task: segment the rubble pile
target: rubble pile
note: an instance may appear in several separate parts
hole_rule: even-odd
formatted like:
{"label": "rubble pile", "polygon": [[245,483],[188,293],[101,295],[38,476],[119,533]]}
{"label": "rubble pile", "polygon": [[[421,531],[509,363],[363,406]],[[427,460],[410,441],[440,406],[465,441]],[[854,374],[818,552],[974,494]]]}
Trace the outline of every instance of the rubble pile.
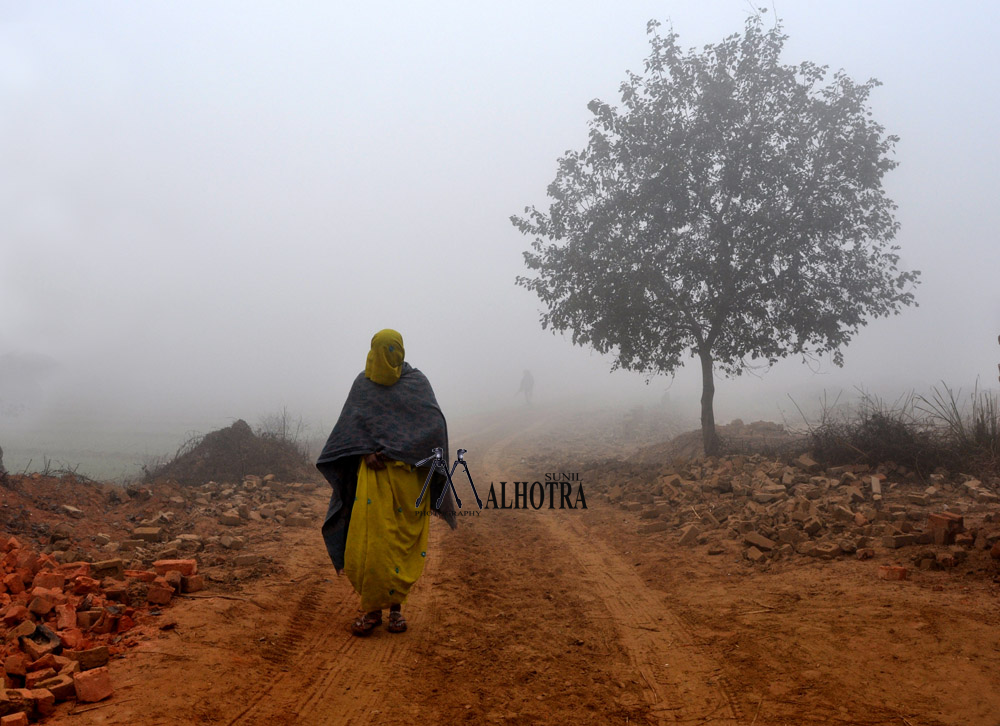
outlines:
{"label": "rubble pile", "polygon": [[58,701],[98,702],[114,694],[108,661],[160,629],[161,610],[175,599],[211,587],[223,587],[258,576],[270,563],[254,551],[254,544],[276,537],[282,527],[314,526],[318,520],[306,500],[316,483],[281,483],[273,476],[247,475],[238,485],[208,482],[199,486],[160,485],[123,487],[33,476],[20,477],[16,493],[5,495],[0,506],[6,514],[3,523],[19,531],[0,534],[0,660],[4,678],[0,695],[0,724],[27,723],[52,713]]}
{"label": "rubble pile", "polygon": [[[965,475],[938,470],[924,482],[906,468],[889,462],[873,469],[864,464],[824,468],[806,454],[789,463],[756,455],[676,460],[651,481],[622,475],[630,470],[627,464],[602,467],[596,487],[608,500],[635,515],[638,534],[675,533],[682,546],[707,545],[709,554],[724,554],[735,541],[744,558],[766,567],[775,559],[795,557],[868,559],[889,554],[920,569],[948,569],[966,561],[972,553],[983,552],[1000,561],[1000,497],[996,481],[984,482]],[[906,579],[908,569],[898,564],[881,568],[882,579]]]}
{"label": "rubble pile", "polygon": [[132,484],[125,487],[75,480],[71,477],[42,477],[37,474],[16,478],[17,492],[4,491],[0,504],[0,532],[17,535],[22,541],[36,541],[41,554],[49,555],[59,564],[115,558],[127,559],[129,569],[149,567],[155,560],[197,556],[209,581],[223,583],[246,578],[251,572],[232,574],[232,570],[250,566],[244,549],[252,549],[254,544],[275,538],[283,527],[302,527],[315,525],[317,515],[306,501],[317,486],[314,482],[284,483],[271,476],[248,475],[238,484],[208,482],[199,486],[183,486],[165,481],[151,486]]}
{"label": "rubble pile", "polygon": [[151,570],[130,570],[121,559],[90,561],[59,562],[50,554],[40,554],[14,537],[0,537],[0,632],[4,642],[1,652],[4,682],[0,694],[0,717],[20,713],[26,718],[41,718],[53,712],[57,701],[97,702],[114,694],[107,667],[110,657],[133,644],[128,635],[150,610],[169,603],[175,593],[198,591],[205,586],[194,559],[156,561]]}

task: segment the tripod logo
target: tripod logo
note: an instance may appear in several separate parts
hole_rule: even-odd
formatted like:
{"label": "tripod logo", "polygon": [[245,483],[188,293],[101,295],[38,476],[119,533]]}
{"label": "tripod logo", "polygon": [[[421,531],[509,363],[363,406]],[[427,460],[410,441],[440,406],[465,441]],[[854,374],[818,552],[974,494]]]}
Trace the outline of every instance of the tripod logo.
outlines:
{"label": "tripod logo", "polygon": [[463,466],[480,510],[483,508],[483,503],[478,494],[467,463],[464,457],[468,450],[459,448],[456,459],[449,472],[443,449],[436,446],[432,451],[432,455],[418,462],[415,466],[420,467],[432,462],[420,494],[416,500],[415,507],[419,508],[435,472],[439,472],[445,476],[448,486],[444,487],[435,505],[436,510],[440,508],[447,493],[450,488],[455,497],[458,508],[462,509],[462,503],[455,488],[452,477],[459,464]]}

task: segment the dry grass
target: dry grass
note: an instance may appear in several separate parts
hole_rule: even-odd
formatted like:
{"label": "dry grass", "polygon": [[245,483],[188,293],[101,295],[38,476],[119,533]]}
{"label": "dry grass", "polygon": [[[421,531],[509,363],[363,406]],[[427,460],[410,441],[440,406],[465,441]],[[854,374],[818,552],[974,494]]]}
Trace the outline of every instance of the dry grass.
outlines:
{"label": "dry grass", "polygon": [[1000,406],[996,393],[981,391],[977,386],[965,400],[962,393],[942,384],[940,388],[934,387],[929,396],[917,395],[911,392],[891,402],[862,390],[858,402],[850,407],[841,407],[822,399],[819,421],[811,421],[803,414],[806,427],[804,433],[817,460],[827,465],[862,463],[873,465],[890,462],[908,467],[925,476],[938,468],[980,474],[1000,474]]}

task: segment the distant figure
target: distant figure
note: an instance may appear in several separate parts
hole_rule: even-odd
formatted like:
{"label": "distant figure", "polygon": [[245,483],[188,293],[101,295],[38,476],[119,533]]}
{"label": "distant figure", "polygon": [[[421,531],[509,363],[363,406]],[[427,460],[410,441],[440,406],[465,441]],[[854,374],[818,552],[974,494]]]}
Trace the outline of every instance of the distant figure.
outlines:
{"label": "distant figure", "polygon": [[518,390],[515,395],[523,393],[525,397],[526,404],[530,405],[533,393],[534,381],[532,374],[529,370],[524,370],[519,389]]}

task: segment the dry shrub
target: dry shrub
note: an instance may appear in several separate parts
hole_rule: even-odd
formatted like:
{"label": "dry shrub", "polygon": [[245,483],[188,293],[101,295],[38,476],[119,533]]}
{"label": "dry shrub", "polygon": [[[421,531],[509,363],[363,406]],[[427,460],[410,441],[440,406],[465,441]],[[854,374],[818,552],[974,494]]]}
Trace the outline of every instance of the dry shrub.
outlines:
{"label": "dry shrub", "polygon": [[865,463],[873,466],[890,461],[908,467],[925,476],[940,467],[954,471],[996,473],[1000,449],[1000,411],[996,395],[974,390],[968,405],[961,404],[961,395],[942,383],[942,390],[933,387],[930,397],[919,396],[911,392],[891,402],[862,390],[858,401],[853,407],[843,408],[822,399],[819,422],[811,422],[803,415],[811,451],[818,461],[826,466]]}

